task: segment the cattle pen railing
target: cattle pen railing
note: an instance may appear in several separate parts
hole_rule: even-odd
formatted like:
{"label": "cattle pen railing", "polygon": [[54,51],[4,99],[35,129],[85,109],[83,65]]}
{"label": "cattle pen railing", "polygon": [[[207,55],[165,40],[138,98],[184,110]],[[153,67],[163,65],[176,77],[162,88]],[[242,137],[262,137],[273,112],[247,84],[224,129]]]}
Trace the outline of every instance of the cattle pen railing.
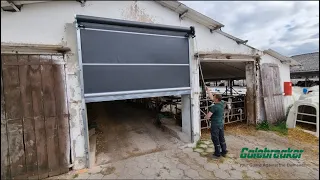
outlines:
{"label": "cattle pen railing", "polygon": [[[224,113],[224,123],[227,124],[246,121],[246,96],[244,95],[231,95],[227,96],[223,96],[222,100],[225,102]],[[200,99],[200,113],[201,129],[209,129],[211,125],[209,120],[204,118],[209,111],[209,109],[213,104],[213,102],[205,96],[202,95]],[[232,101],[229,100],[231,99]]]}
{"label": "cattle pen railing", "polygon": [[[172,114],[173,118],[181,122],[181,97],[159,97],[157,98],[148,98],[140,99],[126,100],[130,102],[134,102],[140,104],[148,109],[157,111],[159,113],[168,113]],[[224,110],[224,117],[225,124],[229,124],[237,122],[241,122],[246,121],[246,96],[242,94],[238,94],[236,95],[223,95],[223,100],[225,105]],[[209,108],[213,105],[212,101],[206,97],[202,95],[200,98],[200,115],[201,129],[209,129],[211,125],[209,120],[205,119],[205,115],[209,112]]]}

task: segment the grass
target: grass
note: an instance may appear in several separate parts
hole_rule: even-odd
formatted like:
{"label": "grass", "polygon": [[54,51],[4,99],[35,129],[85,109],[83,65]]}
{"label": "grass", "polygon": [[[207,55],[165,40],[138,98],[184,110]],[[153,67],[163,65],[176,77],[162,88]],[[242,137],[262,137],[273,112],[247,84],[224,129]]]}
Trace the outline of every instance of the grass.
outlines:
{"label": "grass", "polygon": [[204,148],[200,147],[201,143],[202,145],[201,140],[198,140],[195,147],[194,146],[193,151],[196,149],[202,149]]}
{"label": "grass", "polygon": [[252,178],[248,176],[246,171],[242,171],[242,179],[250,179]]}
{"label": "grass", "polygon": [[74,174],[73,177],[74,180],[76,178],[80,175],[78,174]]}
{"label": "grass", "polygon": [[271,125],[270,127],[271,131],[279,132],[280,134],[284,135],[288,135],[288,129],[285,121],[280,121],[274,125]]}
{"label": "grass", "polygon": [[320,139],[315,136],[304,131],[299,127],[295,127],[297,128],[289,129],[288,132],[288,138],[296,141],[303,142],[308,144],[315,145],[315,146],[318,145],[319,141],[319,140]]}
{"label": "grass", "polygon": [[286,125],[286,121],[282,120],[280,121],[279,121],[274,124],[272,124],[266,121],[264,121],[258,124],[256,128],[258,130],[268,131],[272,131],[276,132],[281,135],[288,135],[288,129]]}
{"label": "grass", "polygon": [[201,143],[200,139],[198,142],[197,140],[196,147],[197,148],[201,148],[199,147]]}

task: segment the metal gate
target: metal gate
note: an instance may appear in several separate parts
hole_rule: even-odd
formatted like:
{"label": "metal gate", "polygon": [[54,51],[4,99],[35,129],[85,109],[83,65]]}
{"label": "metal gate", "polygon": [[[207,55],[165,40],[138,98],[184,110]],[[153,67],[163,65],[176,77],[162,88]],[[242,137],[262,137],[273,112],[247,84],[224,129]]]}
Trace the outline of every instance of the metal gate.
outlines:
{"label": "metal gate", "polygon": [[151,97],[190,94],[191,90],[190,86],[189,37],[195,34],[193,28],[187,28],[167,26],[110,19],[77,15],[77,32],[80,67],[82,68],[83,91],[86,102],[92,102],[107,101],[125,99],[133,99]]}
{"label": "metal gate", "polygon": [[69,171],[70,159],[70,143],[68,114],[66,90],[65,75],[65,63],[62,55],[1,55],[2,70],[1,77],[1,179],[24,179],[31,178],[40,179],[64,173]]}

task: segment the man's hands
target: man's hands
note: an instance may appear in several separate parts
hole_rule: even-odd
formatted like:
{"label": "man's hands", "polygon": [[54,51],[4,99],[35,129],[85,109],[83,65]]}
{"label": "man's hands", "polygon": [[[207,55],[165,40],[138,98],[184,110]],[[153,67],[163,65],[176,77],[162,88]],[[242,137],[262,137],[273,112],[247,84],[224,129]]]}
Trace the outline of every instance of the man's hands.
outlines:
{"label": "man's hands", "polygon": [[205,86],[205,88],[207,92],[208,96],[211,101],[214,101],[214,97],[213,99],[214,96],[210,90],[209,87]]}
{"label": "man's hands", "polygon": [[213,113],[209,111],[204,118],[207,120],[211,120],[210,119]]}
{"label": "man's hands", "polygon": [[210,92],[210,89],[206,86],[205,88],[207,92]]}

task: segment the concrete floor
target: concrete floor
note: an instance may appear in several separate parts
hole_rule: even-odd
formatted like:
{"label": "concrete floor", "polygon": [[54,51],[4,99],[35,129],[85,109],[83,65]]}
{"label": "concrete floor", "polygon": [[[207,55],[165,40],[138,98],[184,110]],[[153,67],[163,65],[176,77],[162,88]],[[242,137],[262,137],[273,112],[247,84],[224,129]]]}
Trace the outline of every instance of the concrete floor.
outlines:
{"label": "concrete floor", "polygon": [[140,156],[142,155],[165,150],[175,148],[183,144],[182,142],[154,124],[156,114],[148,110],[123,101],[114,101],[110,102],[92,103],[87,104],[89,127],[96,123],[95,132],[97,134],[96,147],[96,160],[95,165],[100,165],[125,159],[136,156]]}

